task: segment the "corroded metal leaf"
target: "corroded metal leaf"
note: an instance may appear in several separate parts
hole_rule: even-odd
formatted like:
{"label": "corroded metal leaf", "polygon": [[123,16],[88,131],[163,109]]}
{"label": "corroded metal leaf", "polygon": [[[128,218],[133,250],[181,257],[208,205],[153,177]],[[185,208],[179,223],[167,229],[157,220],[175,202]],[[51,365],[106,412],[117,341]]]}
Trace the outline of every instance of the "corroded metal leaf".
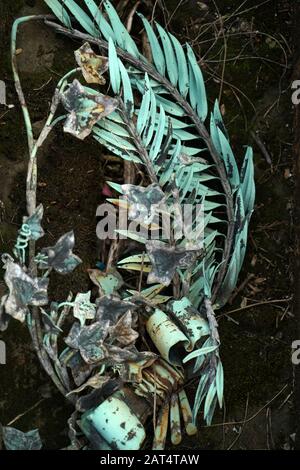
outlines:
{"label": "corroded metal leaf", "polygon": [[28,226],[30,230],[30,239],[33,240],[37,240],[43,236],[44,235],[44,231],[42,227],[41,226],[41,222],[43,217],[44,209],[43,211],[43,206],[44,205],[40,204],[31,216],[23,218],[23,223],[28,225]]}
{"label": "corroded metal leaf", "polygon": [[74,354],[68,362],[67,365],[71,370],[72,376],[76,385],[79,386],[83,384],[88,378],[92,372],[95,367],[95,364],[89,365],[91,364],[86,364],[86,363],[83,359],[79,351],[78,352]]}
{"label": "corroded metal leaf", "polygon": [[47,247],[42,249],[40,254],[44,255],[44,259],[40,266],[41,269],[47,269],[52,268],[56,271],[62,274],[66,274],[72,271],[81,263],[81,259],[77,256],[72,253],[74,247],[75,241],[74,232],[70,231],[59,238],[59,239],[55,245],[51,247]]}
{"label": "corroded metal leaf", "polygon": [[84,326],[86,320],[91,320],[95,318],[96,310],[96,308],[94,304],[90,302],[91,295],[91,291],[86,292],[88,293],[78,293],[74,301],[73,314],[75,318],[79,319],[81,326]]}
{"label": "corroded metal leaf", "polygon": [[88,93],[78,80],[74,80],[66,92],[63,93],[61,97],[63,105],[69,113],[64,125],[64,131],[73,135],[82,140],[90,134],[95,123],[99,121],[102,118],[112,113],[116,108],[118,104],[117,100],[99,93],[94,94]]}
{"label": "corroded metal leaf", "polygon": [[88,269],[89,276],[93,283],[98,287],[99,287],[100,295],[110,295],[117,291],[123,284],[124,282],[122,277],[114,267],[105,272],[98,269]]}
{"label": "corroded metal leaf", "polygon": [[24,322],[28,310],[28,306],[42,306],[48,303],[47,291],[49,282],[49,279],[45,278],[31,278],[18,264],[8,260],[5,265],[6,270],[4,279],[9,289],[9,294],[5,303],[5,312],[15,318],[22,322]]}
{"label": "corroded metal leaf", "polygon": [[107,322],[111,325],[116,323],[120,318],[123,315],[129,310],[136,310],[136,305],[128,301],[121,300],[120,298],[114,295],[104,296],[99,299],[97,303],[97,308],[96,319],[101,322]]}
{"label": "corroded metal leaf", "polygon": [[85,388],[90,387],[94,388],[95,389],[101,389],[110,379],[110,377],[105,375],[101,375],[98,373],[91,377],[83,384],[77,388],[68,393],[68,395],[82,392]]}
{"label": "corroded metal leaf", "polygon": [[82,327],[79,332],[78,339],[77,337],[78,348],[82,357],[87,364],[92,364],[97,363],[106,357],[106,350],[104,344],[104,340],[107,335],[107,324],[100,322],[96,322],[91,325]]}
{"label": "corroded metal leaf", "polygon": [[37,429],[29,431],[30,432],[25,433],[12,427],[2,427],[3,435],[3,439],[6,450],[39,450],[42,448],[42,444],[39,433]]}
{"label": "corroded metal leaf", "polygon": [[126,347],[122,348],[115,346],[106,345],[107,351],[107,357],[105,361],[107,365],[113,366],[117,364],[121,364],[128,361],[133,362],[140,361],[146,358],[157,357],[153,353],[149,352],[140,352],[133,346]]}
{"label": "corroded metal leaf", "polygon": [[78,340],[79,335],[80,333],[81,327],[79,322],[74,322],[69,332],[67,337],[64,340],[65,342],[70,348],[75,349],[79,349]]}
{"label": "corroded metal leaf", "polygon": [[158,184],[154,183],[146,187],[143,187],[127,184],[122,185],[123,195],[127,200],[129,204],[129,219],[134,220],[138,222],[146,224],[150,224],[153,220],[159,207],[165,200],[165,195]]}
{"label": "corroded metal leaf", "polygon": [[120,318],[116,324],[109,329],[110,342],[114,343],[115,342],[123,346],[127,346],[135,342],[139,335],[136,331],[132,329],[132,324],[133,320],[131,311],[129,310]]}
{"label": "corroded metal leaf", "polygon": [[195,260],[197,255],[197,251],[189,251],[183,250],[174,246],[170,246],[158,240],[154,240],[147,242],[146,247],[147,252],[152,264],[152,271],[149,273],[147,282],[149,284],[157,282],[166,286],[170,284],[178,267],[182,269],[189,267]]}
{"label": "corroded metal leaf", "polygon": [[101,85],[105,85],[106,81],[102,75],[108,70],[108,58],[101,56],[95,54],[88,42],[85,42],[79,49],[75,51],[75,58],[78,65],[81,69],[83,75],[87,83],[97,83]]}
{"label": "corroded metal leaf", "polygon": [[120,376],[124,382],[138,383],[142,383],[142,373],[144,369],[152,365],[157,358],[157,356],[149,352],[149,357],[145,357],[133,362],[129,361],[123,364],[118,368],[118,372]]}

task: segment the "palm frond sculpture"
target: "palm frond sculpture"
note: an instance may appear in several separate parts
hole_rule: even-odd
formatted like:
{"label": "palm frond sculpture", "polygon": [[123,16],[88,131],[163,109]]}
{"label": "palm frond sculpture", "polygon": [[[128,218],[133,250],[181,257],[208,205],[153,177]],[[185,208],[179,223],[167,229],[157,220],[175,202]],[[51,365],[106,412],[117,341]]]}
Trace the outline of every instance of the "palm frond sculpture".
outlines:
{"label": "palm frond sculpture", "polygon": [[[24,220],[15,248],[15,259],[6,254],[3,258],[9,292],[1,301],[1,326],[6,327],[8,315],[27,322],[41,362],[60,390],[76,404],[76,411],[69,421],[72,448],[83,448],[87,443],[75,430],[78,423],[92,448],[138,449],[144,444],[146,419],[152,414],[156,416],[153,449],[164,448],[169,418],[173,445],[181,442],[180,409],[187,434],[196,433],[197,417],[202,403],[206,422],[210,425],[217,402],[223,403],[223,369],[219,353],[220,340],[214,311],[225,304],[236,285],[245,254],[249,221],[253,210],[255,193],[252,149],[248,146],[240,172],[235,159],[217,102],[210,116],[203,77],[192,48],[187,44],[184,48],[176,38],[156,23],[154,30],[145,17],[139,15],[150,45],[152,60],[148,60],[139,50],[110,2],[103,1],[103,10],[92,0],[85,0],[85,11],[73,0],[44,0],[61,24],[45,19],[46,24],[67,35],[82,40],[83,44],[74,54],[85,80],[68,82],[74,70],[67,74],[59,83],[45,129],[35,144],[29,141],[30,161],[27,183],[28,216]],[[47,134],[61,118],[53,118],[60,100],[68,113],[63,129],[81,139],[90,135],[115,154],[138,168],[142,178],[122,184],[108,182],[119,197],[109,199],[110,204],[127,209],[131,223],[129,228],[116,230],[120,236],[134,241],[132,252],[117,259],[113,248],[104,270],[90,270],[90,277],[99,289],[99,297],[93,301],[89,293],[79,293],[60,304],[52,302],[48,308],[47,287],[51,270],[66,275],[81,261],[73,254],[74,236],[72,232],[63,235],[54,246],[45,248],[33,255],[34,242],[44,234],[41,225],[43,209],[35,203],[36,154]],[[73,325],[65,340],[67,348],[59,353],[58,338],[62,333],[65,319],[71,309],[74,317]],[[189,378],[199,378],[192,411],[184,387]],[[131,289],[125,288],[121,274],[127,271],[138,273]],[[102,95],[97,87],[104,84],[106,73],[112,96]],[[159,214],[169,221],[168,236],[160,229]],[[16,75],[14,48],[17,23],[13,37],[13,66]],[[28,243],[31,248],[30,265],[26,268]],[[92,51],[93,45],[100,49],[101,56]],[[31,125],[25,109],[27,128]],[[23,93],[16,79],[18,94]],[[38,277],[36,272],[44,272],[44,276]],[[186,207],[191,211],[186,218]]]}

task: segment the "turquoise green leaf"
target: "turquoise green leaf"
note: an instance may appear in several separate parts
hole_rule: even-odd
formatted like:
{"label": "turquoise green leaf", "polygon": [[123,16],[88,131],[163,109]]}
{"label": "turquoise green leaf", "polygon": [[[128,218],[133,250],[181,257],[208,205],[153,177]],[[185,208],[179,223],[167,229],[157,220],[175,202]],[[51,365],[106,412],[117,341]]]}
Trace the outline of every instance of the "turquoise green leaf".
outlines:
{"label": "turquoise green leaf", "polygon": [[148,75],[146,73],[145,77],[144,88],[144,92],[140,108],[138,111],[138,116],[136,128],[137,128],[137,132],[140,134],[142,133],[146,125],[149,115],[149,111],[151,99],[151,92]]}
{"label": "turquoise green leaf", "polygon": [[173,173],[175,172],[176,164],[178,164],[178,158],[180,154],[181,150],[181,141],[178,139],[170,159],[164,170],[164,171],[160,177],[159,182],[161,186],[163,186],[168,182],[169,182]]}
{"label": "turquoise green leaf", "polygon": [[212,141],[219,155],[223,154],[222,153],[222,150],[219,135],[219,129],[216,123],[213,113],[211,113],[210,126],[210,132]]}
{"label": "turquoise green leaf", "polygon": [[154,133],[155,127],[155,123],[157,111],[157,104],[155,96],[152,90],[150,92],[150,109],[148,115],[147,123],[146,124],[142,135],[142,139],[146,147],[148,146],[152,139]]}
{"label": "turquoise green leaf", "polygon": [[[106,148],[122,158],[123,159],[127,161],[129,161],[137,163],[142,164],[141,160],[135,155],[131,152],[125,149],[121,146],[121,148],[118,148],[115,144],[115,142],[111,143],[113,144],[108,143],[108,140],[103,138],[99,135],[95,135],[95,129],[94,131],[94,138],[100,143],[106,147]],[[111,141],[111,136],[110,139]]]}
{"label": "turquoise green leaf", "polygon": [[210,406],[207,413],[205,417],[207,425],[209,426],[211,425],[213,416],[215,411],[217,400],[217,395],[215,394],[210,404]]}
{"label": "turquoise green leaf", "polygon": [[117,135],[113,135],[112,133],[98,127],[93,129],[94,134],[95,134],[112,145],[114,145],[119,148],[123,150],[134,151],[136,151],[136,147],[131,143],[127,140]]}
{"label": "turquoise green leaf", "polygon": [[191,47],[187,44],[187,55],[189,63],[190,89],[190,98],[192,106],[197,112],[198,115],[203,122],[206,119],[208,110],[208,108],[205,87],[203,78],[201,70],[197,63],[195,55]]}
{"label": "turquoise green leaf", "polygon": [[130,138],[129,134],[126,128],[119,125],[112,121],[107,119],[103,119],[98,122],[95,127],[99,127],[109,132],[114,133],[118,136],[128,138]]}
{"label": "turquoise green leaf", "polygon": [[229,178],[231,186],[233,193],[237,189],[240,183],[239,173],[238,169],[233,152],[229,143],[229,142],[221,130],[218,127],[218,132],[221,150],[221,155],[224,162],[228,178]]}
{"label": "turquoise green leaf", "polygon": [[107,184],[116,191],[121,194],[123,194],[123,192],[122,185],[118,184],[113,182],[107,181]]}
{"label": "turquoise green leaf", "polygon": [[68,28],[72,28],[70,17],[65,9],[61,3],[57,0],[45,0],[46,3],[53,12],[56,17]]}
{"label": "turquoise green leaf", "polygon": [[113,90],[115,94],[119,94],[120,90],[121,82],[120,71],[119,62],[116,51],[114,43],[112,38],[109,38],[109,66],[110,82]]}
{"label": "turquoise green leaf", "polygon": [[224,124],[223,119],[219,106],[219,104],[217,98],[214,105],[214,109],[213,114],[216,125],[219,127],[226,137],[227,138],[228,138],[228,134]]}
{"label": "turquoise green leaf", "polygon": [[100,10],[99,5],[96,4],[94,0],[84,0],[94,20],[97,25],[99,30],[107,41],[108,41],[110,36],[115,42],[115,36],[113,31],[111,27],[104,17]]}
{"label": "turquoise green leaf", "polygon": [[73,0],[63,0],[63,5],[67,7],[76,19],[81,26],[83,27],[86,32],[90,34],[94,37],[99,37],[99,32],[94,23],[94,22],[77,3]]}
{"label": "turquoise green leaf", "polygon": [[243,198],[245,210],[246,215],[251,215],[254,207],[255,197],[254,171],[253,158],[253,151],[251,147],[247,147],[245,156],[241,171],[240,179],[241,181],[241,190]]}
{"label": "turquoise green leaf", "polygon": [[192,352],[185,357],[182,362],[185,364],[187,362],[197,357],[202,355],[207,354],[214,351],[218,348],[218,345],[212,345],[214,346],[209,346],[198,349]]}
{"label": "turquoise green leaf", "polygon": [[170,79],[170,82],[175,86],[176,86],[178,79],[178,72],[177,63],[173,47],[170,39],[169,36],[165,30],[157,23],[156,22],[156,26],[158,30],[161,40],[163,47],[166,64],[167,71]]}
{"label": "turquoise green leaf", "polygon": [[216,301],[217,307],[222,307],[227,301],[236,285],[238,278],[239,273],[245,256],[248,228],[249,219],[245,217],[241,230],[237,233],[234,245],[234,249],[228,268],[227,272],[221,287],[220,292]]}
{"label": "turquoise green leaf", "polygon": [[224,374],[223,369],[222,362],[219,360],[217,368],[216,377],[216,387],[217,395],[219,403],[220,408],[222,408],[223,402],[224,382]]}
{"label": "turquoise green leaf", "polygon": [[150,149],[149,155],[153,162],[155,160],[161,148],[163,139],[164,137],[164,132],[166,120],[165,112],[162,106],[160,106],[160,111],[159,120],[154,139],[152,145]]}
{"label": "turquoise green leaf", "polygon": [[210,411],[212,404],[216,395],[216,389],[215,382],[212,382],[208,390],[207,395],[205,400],[204,411],[204,419],[207,420],[208,415]]}
{"label": "turquoise green leaf", "polygon": [[189,89],[189,83],[188,68],[185,54],[183,48],[177,38],[173,36],[173,35],[169,33],[169,37],[170,37],[176,54],[178,70],[178,83],[180,92],[183,97],[186,97],[187,94]]}
{"label": "turquoise green leaf", "polygon": [[123,49],[128,52],[136,58],[140,58],[140,54],[136,45],[130,35],[121,21],[116,11],[110,1],[104,0],[104,6],[109,18],[112,28],[114,32],[115,39],[118,45]]}
{"label": "turquoise green leaf", "polygon": [[121,61],[119,59],[119,69],[121,73],[121,76],[123,88],[123,100],[125,107],[128,116],[132,117],[134,109],[134,101],[132,89],[129,77],[126,69]]}
{"label": "turquoise green leaf", "polygon": [[201,378],[198,385],[195,397],[193,411],[193,422],[196,423],[198,412],[205,396],[206,388],[209,376],[207,375],[209,374],[203,374]]}
{"label": "turquoise green leaf", "polygon": [[151,49],[153,62],[154,62],[155,66],[159,72],[162,76],[165,76],[165,69],[166,67],[164,54],[162,50],[158,40],[150,24],[146,18],[141,14],[138,14],[142,20],[144,26],[147,34]]}
{"label": "turquoise green leaf", "polygon": [[183,116],[186,114],[185,113],[182,107],[175,103],[159,95],[156,96],[157,103],[163,105],[164,108],[167,113],[177,116]]}

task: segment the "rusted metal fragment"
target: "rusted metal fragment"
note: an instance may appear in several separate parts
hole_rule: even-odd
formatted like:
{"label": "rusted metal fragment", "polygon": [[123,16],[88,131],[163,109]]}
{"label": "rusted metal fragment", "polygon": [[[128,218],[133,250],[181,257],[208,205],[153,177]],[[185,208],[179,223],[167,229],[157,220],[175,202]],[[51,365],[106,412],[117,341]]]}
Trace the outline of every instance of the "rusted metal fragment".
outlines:
{"label": "rusted metal fragment", "polygon": [[153,406],[153,397],[155,396],[158,405],[162,405],[166,400],[171,397],[172,393],[177,390],[178,387],[182,385],[183,381],[183,374],[161,358],[159,358],[148,368],[142,371],[142,382],[133,384],[136,394],[145,398]]}
{"label": "rusted metal fragment", "polygon": [[168,428],[169,408],[169,404],[168,402],[161,408],[156,425],[154,439],[152,449],[155,450],[163,450],[165,446],[166,439]]}
{"label": "rusted metal fragment", "polygon": [[146,250],[152,264],[152,270],[148,276],[147,283],[149,284],[157,282],[166,286],[170,284],[175,274],[177,268],[184,269],[192,265],[192,263],[197,259],[197,251],[188,251],[168,245],[158,240],[153,240],[146,243]]}
{"label": "rusted metal fragment", "polygon": [[157,357],[154,355],[148,358],[144,358],[138,361],[128,361],[124,363],[118,368],[118,372],[123,381],[129,383],[142,383],[142,378],[143,370],[153,364]]}
{"label": "rusted metal fragment", "polygon": [[165,199],[165,195],[158,184],[154,183],[146,187],[137,186],[130,184],[126,184],[122,185],[123,194],[129,205],[129,219],[148,225],[152,222],[155,216],[160,205],[164,203]]}
{"label": "rusted metal fragment", "polygon": [[134,413],[138,418],[143,425],[144,425],[149,417],[153,412],[153,403],[154,402],[150,403],[142,397],[138,396],[135,392],[131,385],[126,384],[115,393],[114,392],[114,397],[121,398]]}
{"label": "rusted metal fragment", "polygon": [[73,135],[82,140],[90,134],[95,123],[99,121],[102,118],[112,113],[116,108],[118,104],[118,100],[104,95],[100,93],[93,94],[86,91],[79,81],[75,79],[68,89],[60,97],[65,108],[69,113],[64,125],[64,131]]}
{"label": "rusted metal fragment", "polygon": [[197,429],[195,425],[193,423],[193,419],[192,412],[186,393],[184,389],[183,389],[178,393],[179,397],[180,405],[184,422],[185,426],[186,432],[189,436],[195,435],[197,433]]}
{"label": "rusted metal fragment", "polygon": [[108,70],[108,58],[101,56],[95,54],[88,42],[85,42],[79,49],[74,52],[75,58],[78,65],[81,69],[83,75],[87,83],[97,83],[101,85],[105,85],[106,81],[102,75]]}
{"label": "rusted metal fragment", "polygon": [[173,394],[171,398],[170,409],[170,422],[171,440],[172,444],[177,445],[181,443],[182,437],[180,423],[180,414],[178,400],[178,396],[177,394]]}

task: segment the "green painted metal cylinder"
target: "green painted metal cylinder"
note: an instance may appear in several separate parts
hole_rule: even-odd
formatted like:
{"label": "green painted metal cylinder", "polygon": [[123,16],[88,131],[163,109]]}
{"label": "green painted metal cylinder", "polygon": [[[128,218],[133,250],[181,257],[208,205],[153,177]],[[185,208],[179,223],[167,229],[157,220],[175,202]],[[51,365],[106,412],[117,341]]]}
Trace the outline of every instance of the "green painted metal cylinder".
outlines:
{"label": "green painted metal cylinder", "polygon": [[164,312],[157,308],[154,313],[149,318],[146,325],[147,330],[153,342],[164,359],[170,363],[176,365],[181,365],[181,363],[189,344],[189,340],[184,334],[169,318]]}
{"label": "green painted metal cylinder", "polygon": [[145,431],[143,426],[137,417],[123,400],[112,395],[108,398],[96,408],[85,413],[81,419],[81,427],[84,432],[87,427],[85,423],[92,424],[93,427],[111,447],[120,450],[139,450],[146,436]]}

